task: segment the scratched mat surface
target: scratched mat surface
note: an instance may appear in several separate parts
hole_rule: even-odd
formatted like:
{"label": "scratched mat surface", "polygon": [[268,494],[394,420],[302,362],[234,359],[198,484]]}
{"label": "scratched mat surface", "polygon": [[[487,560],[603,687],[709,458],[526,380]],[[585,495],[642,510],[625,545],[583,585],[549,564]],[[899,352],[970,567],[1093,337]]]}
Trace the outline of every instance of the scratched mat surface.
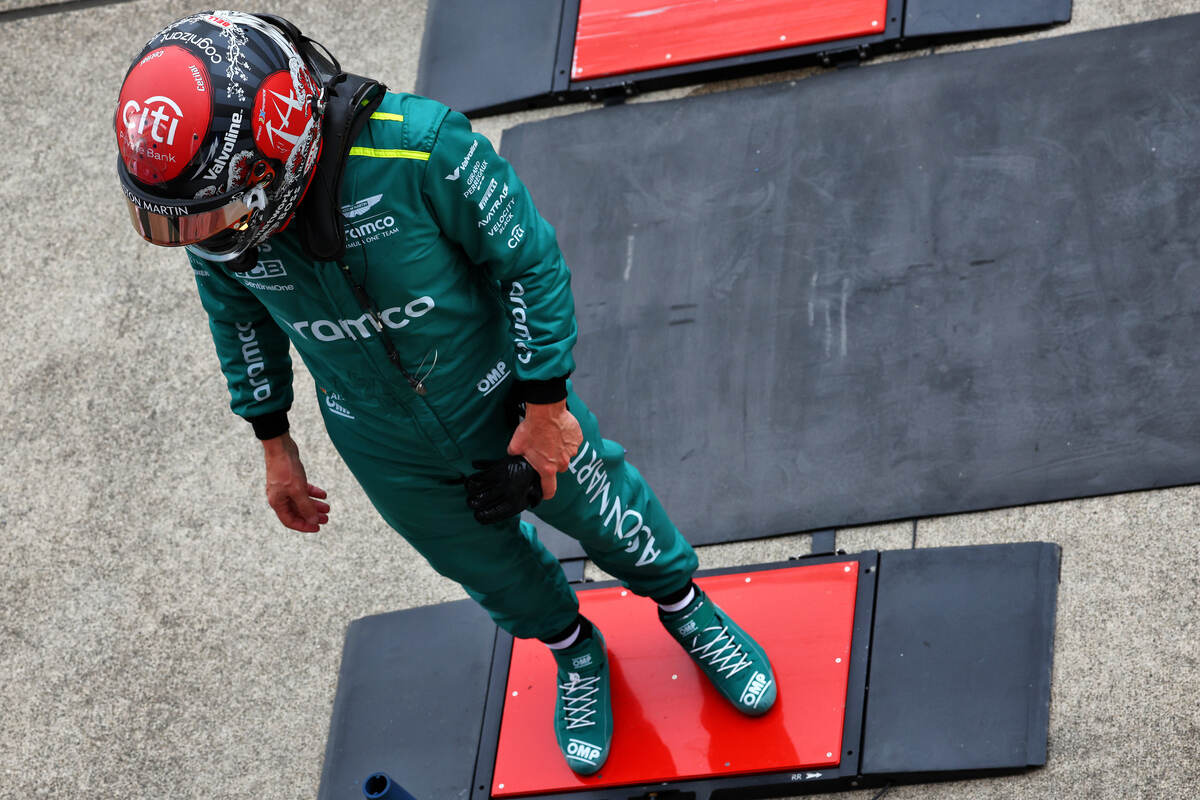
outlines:
{"label": "scratched mat surface", "polygon": [[[840,71],[798,82],[661,103],[616,107],[519,126],[504,135],[504,148],[557,231],[572,268],[580,329],[575,386],[599,417],[605,436],[621,441],[689,539],[706,543],[1188,483],[1200,481],[1200,208],[1200,81],[1200,15],[1041,41]],[[577,553],[576,545],[555,538],[559,555]]]}

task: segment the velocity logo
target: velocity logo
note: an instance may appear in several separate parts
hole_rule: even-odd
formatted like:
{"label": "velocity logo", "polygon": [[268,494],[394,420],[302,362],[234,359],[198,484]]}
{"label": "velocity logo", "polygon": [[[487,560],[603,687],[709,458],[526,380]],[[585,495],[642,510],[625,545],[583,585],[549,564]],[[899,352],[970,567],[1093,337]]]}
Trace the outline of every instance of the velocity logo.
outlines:
{"label": "velocity logo", "polygon": [[353,219],[363,215],[370,211],[382,198],[382,194],[378,194],[341,207],[342,214],[349,219]]}
{"label": "velocity logo", "polygon": [[445,176],[445,180],[453,182],[459,180],[462,170],[467,168],[476,149],[478,144],[478,140],[474,140],[471,145],[466,155],[458,166],[449,174]]}

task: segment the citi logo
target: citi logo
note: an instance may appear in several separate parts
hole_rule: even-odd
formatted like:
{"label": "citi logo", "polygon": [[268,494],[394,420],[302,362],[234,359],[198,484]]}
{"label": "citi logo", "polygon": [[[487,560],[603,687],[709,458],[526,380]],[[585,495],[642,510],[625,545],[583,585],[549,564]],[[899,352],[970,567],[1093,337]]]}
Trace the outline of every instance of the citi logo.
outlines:
{"label": "citi logo", "polygon": [[363,215],[370,211],[382,198],[382,194],[378,194],[341,207],[342,214],[347,218],[352,219]]}
{"label": "citi logo", "polygon": [[511,373],[508,367],[504,361],[499,361],[493,369],[482,379],[477,384],[477,390],[483,395],[488,395],[505,381],[509,377]]}
{"label": "citi logo", "polygon": [[239,273],[239,277],[245,279],[260,280],[288,276],[281,260],[266,260],[264,261],[259,261],[253,269],[243,273]]}
{"label": "citi logo", "polygon": [[449,174],[445,176],[445,180],[450,181],[456,181],[460,178],[461,170],[465,169],[470,162],[473,155],[477,148],[478,140],[472,141],[472,143],[466,155],[458,166]]}
{"label": "citi logo", "polygon": [[579,669],[588,666],[592,664],[592,658],[591,654],[586,654],[572,659],[572,668]]}
{"label": "citi logo", "polygon": [[580,740],[570,739],[568,743],[567,751],[568,757],[593,765],[600,754],[600,749],[591,744]]}
{"label": "citi logo", "polygon": [[757,706],[762,699],[764,694],[772,682],[767,679],[764,673],[756,671],[751,677],[741,695],[740,702],[744,705],[752,707]]}
{"label": "citi logo", "polygon": [[[134,141],[144,134],[149,126],[151,140],[173,146],[176,131],[184,114],[178,104],[170,98],[160,95],[148,98],[141,104],[134,100],[129,100],[122,109],[122,118],[129,140]],[[137,138],[132,134],[136,130]]]}

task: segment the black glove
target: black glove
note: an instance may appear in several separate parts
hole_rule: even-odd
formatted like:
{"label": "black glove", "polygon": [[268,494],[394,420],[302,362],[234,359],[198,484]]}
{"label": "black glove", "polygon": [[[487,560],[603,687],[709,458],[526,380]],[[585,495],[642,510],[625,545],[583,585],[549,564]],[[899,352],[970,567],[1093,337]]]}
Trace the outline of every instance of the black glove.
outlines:
{"label": "black glove", "polygon": [[516,515],[527,509],[536,507],[543,498],[540,475],[523,456],[509,456],[503,459],[488,461],[473,461],[473,466],[479,471],[466,478],[467,504],[474,512],[475,519],[482,524],[491,524]]}

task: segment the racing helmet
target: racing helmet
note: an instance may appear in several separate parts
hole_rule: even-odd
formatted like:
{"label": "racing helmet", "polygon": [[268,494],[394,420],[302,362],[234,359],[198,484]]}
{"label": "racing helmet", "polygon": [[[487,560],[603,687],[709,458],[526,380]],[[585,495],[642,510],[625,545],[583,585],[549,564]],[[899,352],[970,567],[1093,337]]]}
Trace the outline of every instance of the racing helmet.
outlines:
{"label": "racing helmet", "polygon": [[314,175],[321,150],[321,120],[324,110],[324,82],[341,71],[335,59],[282,18],[229,11],[198,12],[173,22],[151,39],[131,64],[121,88],[114,123],[119,153],[117,168],[133,226],[143,238],[159,246],[185,246],[208,260],[233,262],[288,224]]}

